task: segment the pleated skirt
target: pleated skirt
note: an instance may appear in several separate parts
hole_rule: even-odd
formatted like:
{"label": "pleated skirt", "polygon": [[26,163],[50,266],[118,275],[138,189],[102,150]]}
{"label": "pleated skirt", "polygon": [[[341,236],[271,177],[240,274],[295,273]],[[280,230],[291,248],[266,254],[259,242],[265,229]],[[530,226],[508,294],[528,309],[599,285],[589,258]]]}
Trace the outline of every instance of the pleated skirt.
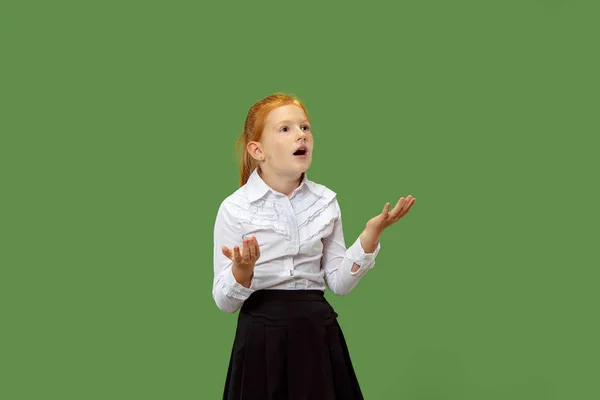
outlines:
{"label": "pleated skirt", "polygon": [[244,303],[240,310],[223,396],[223,400],[351,400],[363,398],[342,331],[337,321],[337,314],[326,300],[321,290],[260,290],[253,293]]}

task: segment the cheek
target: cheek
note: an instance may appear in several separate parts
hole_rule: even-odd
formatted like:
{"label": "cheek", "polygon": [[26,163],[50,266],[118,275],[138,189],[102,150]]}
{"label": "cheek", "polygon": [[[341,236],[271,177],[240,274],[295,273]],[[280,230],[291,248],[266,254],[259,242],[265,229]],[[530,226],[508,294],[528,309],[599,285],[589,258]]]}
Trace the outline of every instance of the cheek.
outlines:
{"label": "cheek", "polygon": [[286,146],[282,144],[278,144],[278,145],[273,147],[273,149],[271,153],[271,159],[277,160],[284,159],[286,156],[286,152],[288,152],[291,147],[290,145]]}

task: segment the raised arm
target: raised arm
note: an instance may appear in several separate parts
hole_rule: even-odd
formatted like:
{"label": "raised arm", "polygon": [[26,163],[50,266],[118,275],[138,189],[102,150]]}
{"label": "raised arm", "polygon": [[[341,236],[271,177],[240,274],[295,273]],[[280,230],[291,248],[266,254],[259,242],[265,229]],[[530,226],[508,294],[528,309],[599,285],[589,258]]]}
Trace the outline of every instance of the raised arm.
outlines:
{"label": "raised arm", "polygon": [[370,219],[366,224],[364,230],[351,247],[346,250],[342,227],[341,211],[337,199],[333,200],[339,216],[335,223],[333,230],[329,237],[322,239],[324,244],[322,266],[325,271],[325,281],[334,294],[344,295],[350,292],[358,282],[375,263],[375,259],[380,249],[379,239],[383,231],[400,220],[410,209],[417,199],[410,195],[406,198],[401,197],[390,213],[390,203],[386,203],[381,213]]}
{"label": "raised arm", "polygon": [[337,199],[332,200],[339,216],[335,221],[332,233],[327,237],[322,239],[323,245],[323,250],[322,267],[325,272],[325,280],[327,285],[334,294],[339,295],[346,295],[357,285],[360,280],[375,264],[375,259],[380,249],[379,236],[371,233],[365,230],[356,240],[350,248],[346,248],[345,240],[343,234],[341,212]]}

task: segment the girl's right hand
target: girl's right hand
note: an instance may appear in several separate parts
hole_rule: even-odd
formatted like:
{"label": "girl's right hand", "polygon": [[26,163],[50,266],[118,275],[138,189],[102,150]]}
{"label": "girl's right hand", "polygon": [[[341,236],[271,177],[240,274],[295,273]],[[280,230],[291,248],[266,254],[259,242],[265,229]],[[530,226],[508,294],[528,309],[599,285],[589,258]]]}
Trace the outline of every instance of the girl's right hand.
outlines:
{"label": "girl's right hand", "polygon": [[239,271],[243,276],[239,277],[244,281],[252,279],[254,269],[256,262],[260,256],[259,244],[254,236],[252,238],[243,240],[243,247],[240,253],[239,246],[234,246],[232,250],[222,245],[222,253],[233,262],[234,275],[237,275],[235,270]]}

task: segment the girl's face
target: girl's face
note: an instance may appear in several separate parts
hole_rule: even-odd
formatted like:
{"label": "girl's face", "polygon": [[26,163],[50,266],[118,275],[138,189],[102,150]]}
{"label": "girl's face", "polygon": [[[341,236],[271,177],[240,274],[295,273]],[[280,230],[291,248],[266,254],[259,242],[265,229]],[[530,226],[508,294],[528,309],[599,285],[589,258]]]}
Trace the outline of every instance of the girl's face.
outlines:
{"label": "girl's face", "polygon": [[[309,168],[312,158],[314,143],[309,121],[304,111],[296,105],[290,104],[275,108],[268,114],[260,143],[252,142],[247,145],[251,154],[262,155],[264,159],[260,163],[261,169],[269,174],[288,177],[292,179],[296,179]],[[306,148],[305,156],[297,156],[293,153],[303,144]],[[251,143],[258,143],[253,147]]]}

